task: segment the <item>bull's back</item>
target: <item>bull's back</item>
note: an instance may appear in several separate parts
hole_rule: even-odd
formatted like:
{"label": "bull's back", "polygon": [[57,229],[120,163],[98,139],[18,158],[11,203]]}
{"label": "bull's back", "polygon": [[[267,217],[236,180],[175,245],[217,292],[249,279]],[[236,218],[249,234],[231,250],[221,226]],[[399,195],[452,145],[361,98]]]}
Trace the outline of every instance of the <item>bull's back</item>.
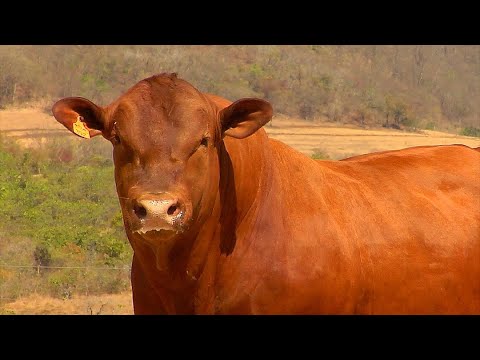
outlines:
{"label": "bull's back", "polygon": [[276,196],[280,202],[277,227],[281,226],[285,241],[278,256],[282,257],[285,295],[301,312],[354,313],[480,313],[480,213],[480,153],[463,146],[422,147],[362,156],[343,161],[314,161],[272,140],[279,186]]}
{"label": "bull's back", "polygon": [[[377,279],[376,290],[384,289],[384,293],[392,292],[390,297],[384,299],[384,311],[389,312],[413,311],[450,313],[465,312],[480,312],[480,268],[478,260],[480,256],[480,154],[465,146],[438,146],[413,148],[351,159],[346,162],[336,163],[336,170],[358,179],[360,184],[356,196],[365,199],[362,206],[351,206],[352,217],[368,224],[372,234],[365,230],[363,236],[364,252],[374,264],[371,277]],[[352,220],[359,229],[363,224]],[[389,281],[380,285],[383,280]]]}

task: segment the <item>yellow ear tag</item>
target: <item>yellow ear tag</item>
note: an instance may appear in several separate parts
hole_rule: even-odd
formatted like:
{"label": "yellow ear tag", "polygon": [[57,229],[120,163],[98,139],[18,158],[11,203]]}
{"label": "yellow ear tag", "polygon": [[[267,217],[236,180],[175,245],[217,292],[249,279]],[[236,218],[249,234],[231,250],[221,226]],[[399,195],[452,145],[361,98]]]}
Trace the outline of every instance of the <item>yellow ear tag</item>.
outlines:
{"label": "yellow ear tag", "polygon": [[73,132],[80,136],[84,138],[90,138],[90,135],[88,129],[86,128],[84,123],[80,121],[80,118],[77,118],[76,122],[73,125]]}

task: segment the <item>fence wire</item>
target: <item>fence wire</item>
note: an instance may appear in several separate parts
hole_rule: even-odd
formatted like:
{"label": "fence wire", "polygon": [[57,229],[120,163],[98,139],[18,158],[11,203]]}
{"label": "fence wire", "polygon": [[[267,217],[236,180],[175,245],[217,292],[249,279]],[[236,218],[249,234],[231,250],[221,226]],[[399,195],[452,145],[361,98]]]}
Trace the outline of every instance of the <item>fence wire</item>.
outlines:
{"label": "fence wire", "polygon": [[43,268],[52,269],[88,269],[109,270],[131,270],[131,267],[127,265],[123,267],[106,267],[84,266],[55,266],[33,265],[4,265],[0,264],[0,268],[36,268],[45,269]]}

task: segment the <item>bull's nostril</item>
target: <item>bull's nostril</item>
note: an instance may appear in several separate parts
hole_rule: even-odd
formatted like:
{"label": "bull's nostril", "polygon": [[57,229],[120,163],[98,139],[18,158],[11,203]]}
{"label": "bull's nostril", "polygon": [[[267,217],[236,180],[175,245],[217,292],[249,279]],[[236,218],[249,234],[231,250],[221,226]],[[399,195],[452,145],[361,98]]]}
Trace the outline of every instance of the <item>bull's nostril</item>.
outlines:
{"label": "bull's nostril", "polygon": [[179,207],[177,205],[173,205],[168,208],[167,213],[169,216],[173,216],[177,215],[180,211]]}
{"label": "bull's nostril", "polygon": [[134,212],[138,218],[143,219],[147,216],[147,210],[142,206],[138,204],[135,204],[133,209],[134,211]]}

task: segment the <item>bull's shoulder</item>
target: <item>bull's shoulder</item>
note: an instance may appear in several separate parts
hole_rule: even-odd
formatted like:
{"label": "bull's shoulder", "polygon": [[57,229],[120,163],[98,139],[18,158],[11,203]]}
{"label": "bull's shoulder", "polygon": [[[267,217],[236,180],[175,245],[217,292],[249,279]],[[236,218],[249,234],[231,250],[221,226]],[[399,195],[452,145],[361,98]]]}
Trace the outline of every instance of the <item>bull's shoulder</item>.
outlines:
{"label": "bull's shoulder", "polygon": [[295,149],[280,141],[269,137],[268,139],[270,148],[275,156],[285,162],[289,163],[306,164],[310,167],[318,163],[317,161],[311,158]]}

